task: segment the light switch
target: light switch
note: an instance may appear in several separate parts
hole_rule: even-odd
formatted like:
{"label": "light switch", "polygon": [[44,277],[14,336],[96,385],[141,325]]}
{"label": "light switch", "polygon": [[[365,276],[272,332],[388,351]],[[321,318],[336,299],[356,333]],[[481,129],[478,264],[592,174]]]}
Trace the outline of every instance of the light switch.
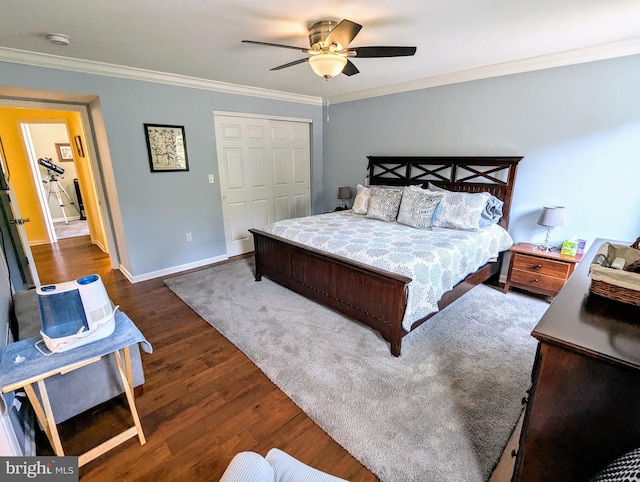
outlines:
{"label": "light switch", "polygon": [[208,178],[209,183],[213,184],[214,182],[214,175],[209,173]]}

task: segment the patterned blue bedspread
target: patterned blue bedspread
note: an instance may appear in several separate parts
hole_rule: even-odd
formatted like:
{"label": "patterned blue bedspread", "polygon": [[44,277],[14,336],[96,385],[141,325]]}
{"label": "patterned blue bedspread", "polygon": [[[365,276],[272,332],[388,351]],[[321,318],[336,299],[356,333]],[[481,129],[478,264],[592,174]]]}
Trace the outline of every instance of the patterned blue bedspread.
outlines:
{"label": "patterned blue bedspread", "polygon": [[422,230],[396,223],[376,220],[348,211],[330,213],[281,221],[265,226],[264,231],[290,240],[381,269],[403,275],[412,279],[408,286],[408,301],[402,325],[409,332],[412,323],[438,310],[437,303],[444,293],[452,288],[460,281],[513,244],[512,240],[506,230],[495,224],[477,231],[467,231],[437,228]]}

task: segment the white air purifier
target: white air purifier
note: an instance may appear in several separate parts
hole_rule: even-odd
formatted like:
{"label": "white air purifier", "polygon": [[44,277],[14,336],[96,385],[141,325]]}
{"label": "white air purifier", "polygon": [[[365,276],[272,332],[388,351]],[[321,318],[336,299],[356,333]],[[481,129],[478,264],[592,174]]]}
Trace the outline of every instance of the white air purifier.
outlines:
{"label": "white air purifier", "polygon": [[43,286],[37,289],[38,300],[42,326],[41,334],[46,347],[53,353],[66,351],[109,336],[113,333],[115,326],[115,321],[114,317],[116,309],[109,298],[103,283],[99,275],[93,274],[76,280],[57,284]]}

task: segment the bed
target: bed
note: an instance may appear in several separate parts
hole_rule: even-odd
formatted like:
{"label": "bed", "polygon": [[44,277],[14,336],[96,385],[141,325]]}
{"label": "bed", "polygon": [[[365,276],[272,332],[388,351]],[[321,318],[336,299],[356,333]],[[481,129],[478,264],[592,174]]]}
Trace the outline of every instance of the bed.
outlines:
{"label": "bed", "polygon": [[[424,292],[411,295],[410,287],[419,281],[415,271],[382,269],[368,262],[341,255],[339,248],[328,250],[308,245],[305,235],[299,243],[289,232],[306,230],[295,223],[318,224],[331,224],[333,232],[344,228],[350,219],[360,221],[364,217],[349,210],[276,223],[262,230],[251,229],[255,244],[256,282],[264,276],[311,299],[322,303],[376,330],[390,345],[391,355],[401,356],[402,337],[478,284],[486,281],[500,272],[503,250],[497,253],[477,268],[450,283],[452,287],[433,300],[432,310],[418,306],[424,297]],[[388,188],[410,186],[459,192],[478,193],[486,192],[503,202],[502,215],[495,225],[507,229],[518,163],[522,157],[414,157],[368,156],[367,180],[370,187],[381,186]],[[423,230],[398,226],[394,223],[370,220],[377,223],[376,232],[383,232],[382,228],[393,230],[402,228],[417,231]],[[458,231],[456,238],[469,238],[471,233]],[[433,229],[435,233],[452,229]],[[449,243],[441,238],[440,244]]]}

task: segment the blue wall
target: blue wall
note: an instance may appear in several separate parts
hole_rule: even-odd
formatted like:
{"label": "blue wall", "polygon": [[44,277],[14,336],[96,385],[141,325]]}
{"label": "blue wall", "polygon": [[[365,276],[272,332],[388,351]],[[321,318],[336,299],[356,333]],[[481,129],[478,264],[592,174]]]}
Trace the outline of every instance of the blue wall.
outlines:
{"label": "blue wall", "polygon": [[[566,227],[553,230],[552,241],[558,243],[574,234],[591,242],[598,236],[631,241],[640,235],[640,196],[638,168],[640,145],[640,55],[623,58],[494,78],[332,105],[330,122],[325,124],[320,105],[310,105],[89,74],[0,62],[1,85],[95,95],[100,99],[119,196],[132,275],[139,276],[225,255],[225,248],[219,185],[206,182],[208,173],[218,174],[212,111],[217,110],[312,119],[312,212],[334,208],[338,186],[362,183],[368,155],[524,155],[519,169],[509,231],[516,241],[541,242],[546,231],[535,223],[543,205],[566,205]],[[142,123],[185,125],[190,172],[150,174]],[[185,243],[185,232],[193,232],[193,242]]]}
{"label": "blue wall", "polygon": [[592,242],[597,237],[634,241],[640,233],[640,55],[623,58],[500,77],[332,105],[330,122],[325,125],[324,145],[325,207],[333,207],[338,186],[362,183],[368,155],[491,155],[524,156],[519,167],[509,232],[516,241],[539,242],[544,241],[545,229],[536,224],[542,207],[546,205],[565,205],[565,227],[553,230],[551,239],[555,244],[574,235]]}
{"label": "blue wall", "polygon": [[[316,105],[282,101],[141,81],[0,62],[0,81],[1,85],[98,96],[103,114],[119,199],[130,263],[126,268],[133,276],[143,277],[152,273],[222,256],[226,253],[216,154],[213,114],[214,110],[311,119],[311,147],[312,207],[322,191],[323,122],[320,102]],[[189,172],[150,173],[143,123],[184,125],[189,166]],[[192,232],[193,242],[186,243],[185,232]],[[215,174],[216,184],[208,184],[209,173]]]}

